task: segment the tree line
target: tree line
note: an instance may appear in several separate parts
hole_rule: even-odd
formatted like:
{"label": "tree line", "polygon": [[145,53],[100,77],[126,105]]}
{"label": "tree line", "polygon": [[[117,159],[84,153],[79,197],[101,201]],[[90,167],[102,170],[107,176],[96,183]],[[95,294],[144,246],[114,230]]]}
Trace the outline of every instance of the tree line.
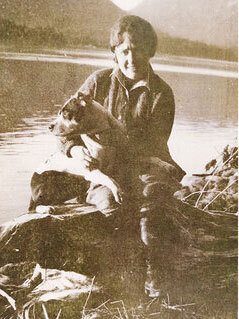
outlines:
{"label": "tree line", "polygon": [[[64,33],[52,27],[48,26],[29,27],[25,25],[18,25],[14,22],[8,19],[0,19],[0,39],[3,44],[14,44],[17,46],[23,45],[59,47],[63,48],[82,47],[88,45],[100,48],[108,48],[108,38],[106,35],[105,39],[101,39],[97,38],[97,35],[92,34],[91,36],[82,34],[76,37]],[[187,56],[232,61],[237,61],[238,58],[237,53],[237,48],[221,48],[216,46],[208,45],[203,43],[180,38],[174,38],[158,32],[159,44],[158,53],[163,54]]]}

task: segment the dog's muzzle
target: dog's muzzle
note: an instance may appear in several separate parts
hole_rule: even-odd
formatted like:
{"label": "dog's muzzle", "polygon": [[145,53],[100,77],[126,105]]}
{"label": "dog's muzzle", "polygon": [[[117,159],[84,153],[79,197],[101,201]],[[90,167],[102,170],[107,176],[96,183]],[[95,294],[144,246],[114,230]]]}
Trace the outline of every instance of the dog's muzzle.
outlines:
{"label": "dog's muzzle", "polygon": [[52,132],[55,126],[55,124],[53,123],[49,125],[48,129]]}

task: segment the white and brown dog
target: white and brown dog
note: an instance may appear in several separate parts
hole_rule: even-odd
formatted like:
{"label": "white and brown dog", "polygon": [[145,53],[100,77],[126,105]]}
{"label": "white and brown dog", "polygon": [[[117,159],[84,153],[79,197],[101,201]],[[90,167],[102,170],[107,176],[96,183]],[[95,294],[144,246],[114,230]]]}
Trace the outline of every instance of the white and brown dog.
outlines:
{"label": "white and brown dog", "polygon": [[[54,154],[41,165],[33,175],[31,182],[32,195],[29,210],[41,213],[49,213],[53,209],[52,205],[60,204],[67,200],[77,197],[82,190],[83,185],[82,178],[86,181],[106,186],[111,190],[117,203],[122,203],[122,191],[118,183],[114,178],[115,174],[119,169],[117,161],[125,159],[124,151],[126,143],[126,139],[123,128],[119,122],[101,105],[87,96],[79,92],[77,97],[73,97],[66,102],[61,109],[56,120],[51,124],[49,128],[58,139],[61,144],[67,141],[81,140],[85,153],[88,154],[97,161],[97,168],[91,170],[81,163],[79,159],[66,156],[63,152],[58,152]],[[63,182],[60,188],[64,189],[64,195],[60,195],[56,188],[59,190],[59,183]]]}
{"label": "white and brown dog", "polygon": [[[179,186],[175,179],[174,183],[169,182],[169,177],[174,177],[176,173],[176,168],[170,164],[163,161],[157,157],[145,157],[143,154],[134,161],[134,156],[128,140],[123,125],[111,115],[109,111],[101,105],[79,91],[77,96],[70,98],[63,106],[60,111],[56,120],[51,124],[49,128],[56,137],[61,146],[66,142],[72,141],[72,145],[82,145],[84,152],[97,161],[97,164],[94,169],[90,169],[84,165],[78,157],[70,157],[59,151],[48,158],[36,171],[33,175],[31,182],[32,195],[29,210],[41,213],[50,213],[54,208],[50,205],[56,205],[61,204],[68,200],[78,197],[87,192],[88,185],[85,183],[88,181],[94,184],[106,186],[112,193],[116,203],[122,204],[122,191],[119,184],[125,186],[130,180],[130,176],[135,168],[145,163],[153,168],[153,174],[157,176],[161,182],[170,185],[177,190]],[[151,191],[151,187],[146,186],[143,194],[147,197]],[[144,174],[140,177],[143,181]]]}

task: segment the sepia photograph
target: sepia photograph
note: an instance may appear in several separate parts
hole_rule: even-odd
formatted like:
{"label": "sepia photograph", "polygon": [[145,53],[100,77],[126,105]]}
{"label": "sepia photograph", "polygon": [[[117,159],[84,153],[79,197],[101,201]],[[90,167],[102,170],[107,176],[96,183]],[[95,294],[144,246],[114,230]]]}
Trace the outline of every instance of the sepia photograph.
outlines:
{"label": "sepia photograph", "polygon": [[238,315],[238,5],[237,0],[0,0],[0,319],[237,319]]}

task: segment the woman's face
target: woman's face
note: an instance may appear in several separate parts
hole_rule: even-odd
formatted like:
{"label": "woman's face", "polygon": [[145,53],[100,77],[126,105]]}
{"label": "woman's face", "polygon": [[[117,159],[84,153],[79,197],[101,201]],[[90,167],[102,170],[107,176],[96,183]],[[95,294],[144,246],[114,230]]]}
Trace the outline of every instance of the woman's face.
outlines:
{"label": "woman's face", "polygon": [[138,46],[132,42],[128,33],[124,33],[123,36],[124,41],[119,45],[115,49],[115,56],[120,69],[123,74],[128,78],[132,80],[137,80],[137,81],[146,77],[148,70],[149,57],[146,55],[145,51],[142,46]]}

